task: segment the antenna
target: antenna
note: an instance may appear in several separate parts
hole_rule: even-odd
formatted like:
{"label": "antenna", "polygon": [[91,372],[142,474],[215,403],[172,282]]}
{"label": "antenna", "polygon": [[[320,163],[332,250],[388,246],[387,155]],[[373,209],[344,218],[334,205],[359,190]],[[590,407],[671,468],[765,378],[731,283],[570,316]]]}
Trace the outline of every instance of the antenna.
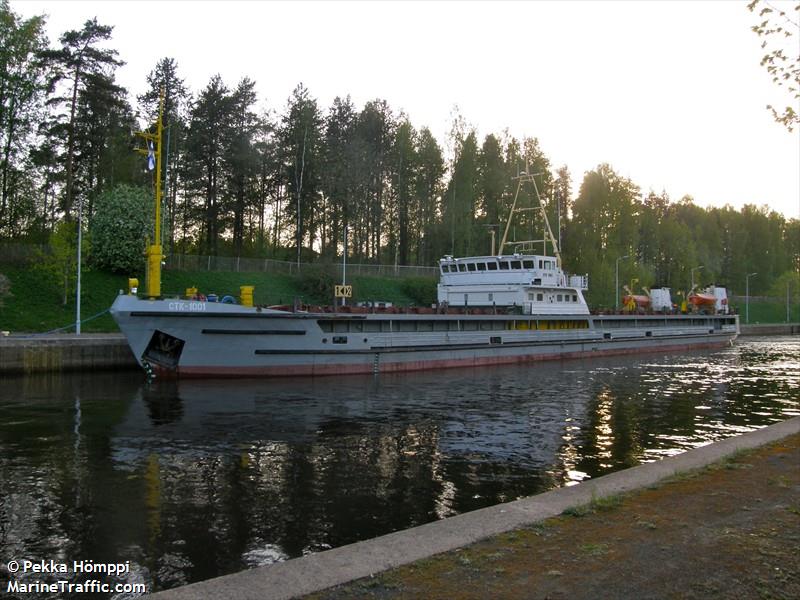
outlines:
{"label": "antenna", "polygon": [[[545,250],[548,241],[552,244],[558,267],[560,268],[562,263],[560,252],[559,245],[552,231],[546,211],[544,203],[539,193],[535,178],[538,175],[542,175],[542,173],[529,174],[529,166],[526,161],[526,170],[521,172],[516,178],[518,182],[517,188],[501,242],[499,248],[501,254],[504,247],[513,243],[516,244],[535,243],[541,241],[545,243]],[[544,224],[544,240],[528,240],[524,242],[508,242],[508,235],[515,213],[540,210]],[[538,207],[517,208],[517,204],[521,187],[524,182],[530,182],[533,186]]]}

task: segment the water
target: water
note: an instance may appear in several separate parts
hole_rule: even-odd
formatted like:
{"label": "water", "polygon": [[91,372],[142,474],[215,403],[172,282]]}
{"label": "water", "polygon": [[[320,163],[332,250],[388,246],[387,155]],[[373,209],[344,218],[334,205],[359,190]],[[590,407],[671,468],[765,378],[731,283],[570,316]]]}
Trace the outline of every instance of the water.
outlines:
{"label": "water", "polygon": [[[107,581],[144,582],[154,591],[315,552],[565,485],[680,452],[800,414],[800,338],[746,338],[721,351],[563,362],[373,377],[352,377],[275,381],[145,382],[139,373],[20,378],[0,380],[0,564],[12,559],[130,561],[130,573]],[[29,574],[19,580],[54,580]],[[4,588],[8,575],[1,569],[0,582]]]}

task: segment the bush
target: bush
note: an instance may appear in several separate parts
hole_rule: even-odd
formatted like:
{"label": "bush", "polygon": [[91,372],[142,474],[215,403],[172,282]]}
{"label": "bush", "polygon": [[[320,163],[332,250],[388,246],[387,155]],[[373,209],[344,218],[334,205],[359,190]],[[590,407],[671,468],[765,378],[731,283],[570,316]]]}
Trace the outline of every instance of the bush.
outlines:
{"label": "bush", "polygon": [[436,283],[435,279],[426,277],[412,277],[403,280],[401,287],[403,293],[413,300],[418,306],[429,306],[437,302],[437,296]]}
{"label": "bush", "polygon": [[[49,237],[47,251],[37,251],[35,258],[34,270],[40,274],[43,282],[53,288],[61,299],[62,305],[66,305],[70,296],[75,292],[77,280],[77,245],[78,237],[77,224],[73,222],[61,222],[56,225]],[[82,269],[90,248],[89,238],[84,234],[81,237],[81,257]]]}
{"label": "bush", "polygon": [[152,199],[146,189],[125,185],[119,185],[105,192],[98,197],[90,226],[92,242],[91,262],[96,267],[118,273],[132,274],[141,272],[144,266],[144,254],[148,237],[152,237],[153,216],[152,211]]}
{"label": "bush", "polygon": [[296,275],[296,284],[303,294],[303,301],[307,303],[330,304],[334,296],[334,288],[337,283],[336,278],[336,269],[330,265],[311,265],[304,266],[300,274]]}

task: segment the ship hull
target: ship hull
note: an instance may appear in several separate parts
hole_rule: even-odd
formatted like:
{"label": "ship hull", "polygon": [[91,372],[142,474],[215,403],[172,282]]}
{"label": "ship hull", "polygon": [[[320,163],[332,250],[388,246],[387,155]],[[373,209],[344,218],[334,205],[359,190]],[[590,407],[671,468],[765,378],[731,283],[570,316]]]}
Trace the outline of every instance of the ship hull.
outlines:
{"label": "ship hull", "polygon": [[739,333],[738,316],[652,315],[562,316],[447,314],[424,315],[402,314],[342,314],[291,312],[202,302],[143,300],[130,296],[119,296],[111,311],[141,365],[165,375],[184,377],[253,377],[320,376],[366,373],[381,373],[521,363],[550,360],[659,352],[679,352],[694,349],[720,347],[731,343]]}

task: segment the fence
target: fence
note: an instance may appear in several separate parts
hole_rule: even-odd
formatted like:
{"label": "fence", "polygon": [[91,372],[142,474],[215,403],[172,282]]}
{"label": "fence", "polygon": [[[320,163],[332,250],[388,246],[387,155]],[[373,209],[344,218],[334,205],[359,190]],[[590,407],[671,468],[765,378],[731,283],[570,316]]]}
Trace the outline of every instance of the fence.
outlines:
{"label": "fence", "polygon": [[[280,273],[291,274],[299,273],[297,262],[243,257],[232,257],[171,254],[165,258],[165,267],[172,270],[201,271],[248,272]],[[434,277],[439,275],[436,267],[365,264],[348,264],[346,266],[348,275],[358,276],[409,277]],[[41,251],[47,252],[47,246],[34,244],[0,243],[0,262],[23,266],[30,263]],[[301,263],[299,270],[313,266],[320,263]],[[333,268],[340,268],[340,264],[328,264]]]}
{"label": "fence", "polygon": [[[255,272],[295,274],[310,266],[316,266],[316,263],[300,263],[299,268],[297,262],[243,257],[229,257],[173,254],[166,258],[166,268],[175,270],[196,271]],[[348,275],[356,276],[413,277],[422,276],[433,277],[438,274],[438,269],[434,267],[366,264],[356,264],[348,263],[346,267]],[[334,268],[339,268],[340,264],[327,264]]]}

